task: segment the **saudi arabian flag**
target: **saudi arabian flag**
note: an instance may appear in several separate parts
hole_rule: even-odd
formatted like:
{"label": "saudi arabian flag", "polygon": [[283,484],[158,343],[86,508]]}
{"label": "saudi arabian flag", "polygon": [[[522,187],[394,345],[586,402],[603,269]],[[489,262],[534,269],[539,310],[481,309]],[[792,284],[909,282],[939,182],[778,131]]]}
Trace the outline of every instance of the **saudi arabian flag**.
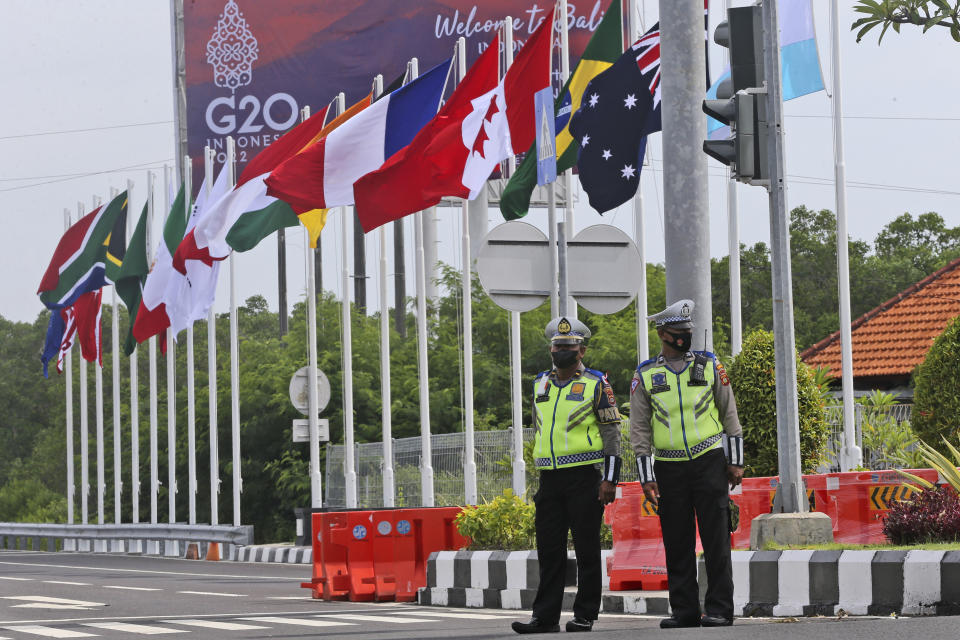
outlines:
{"label": "saudi arabian flag", "polygon": [[[569,118],[579,107],[583,93],[588,83],[597,75],[611,66],[623,52],[623,30],[621,16],[620,0],[612,0],[608,9],[586,47],[580,60],[555,103],[555,116],[557,167],[558,174],[576,165],[579,146],[568,131]],[[525,216],[529,208],[532,193],[537,184],[536,149],[534,143],[504,189],[499,206],[505,220],[513,220]]]}
{"label": "saudi arabian flag", "polygon": [[138,222],[128,245],[115,281],[117,293],[123,301],[128,310],[129,326],[123,348],[125,354],[129,356],[133,353],[137,344],[132,332],[137,313],[140,306],[143,285],[146,280],[150,267],[147,256],[146,230],[148,213],[147,204],[145,204]]}

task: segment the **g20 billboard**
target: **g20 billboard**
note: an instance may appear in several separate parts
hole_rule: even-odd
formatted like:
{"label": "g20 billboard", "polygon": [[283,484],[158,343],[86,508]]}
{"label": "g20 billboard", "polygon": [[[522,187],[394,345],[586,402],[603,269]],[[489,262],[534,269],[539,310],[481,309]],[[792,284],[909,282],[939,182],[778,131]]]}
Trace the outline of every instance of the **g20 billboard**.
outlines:
{"label": "g20 billboard", "polygon": [[[547,0],[275,0],[184,0],[184,37],[188,150],[197,168],[205,145],[217,151],[217,163],[224,162],[227,136],[235,137],[239,173],[250,159],[298,122],[300,108],[309,105],[314,112],[328,104],[342,90],[349,104],[369,94],[375,75],[382,74],[386,85],[405,72],[407,60],[416,56],[423,71],[451,57],[457,38],[466,37],[468,65],[483,51],[507,16],[513,17],[515,48],[520,49],[553,5]],[[611,0],[569,0],[567,17],[572,68]],[[555,61],[554,83],[559,85],[559,63]],[[559,32],[554,43],[559,56]]]}

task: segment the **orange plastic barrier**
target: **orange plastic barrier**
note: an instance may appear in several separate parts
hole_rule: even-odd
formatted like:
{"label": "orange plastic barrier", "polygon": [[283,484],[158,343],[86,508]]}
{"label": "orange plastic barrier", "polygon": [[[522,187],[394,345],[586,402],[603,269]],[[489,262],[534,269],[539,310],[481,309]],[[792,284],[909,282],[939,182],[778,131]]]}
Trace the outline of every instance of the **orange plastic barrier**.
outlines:
{"label": "orange plastic barrier", "polygon": [[317,599],[363,601],[414,601],[419,588],[426,586],[426,562],[433,551],[459,549],[469,544],[469,539],[459,534],[454,520],[461,507],[335,512],[313,514],[313,574],[311,582],[302,583],[301,587],[311,589],[312,597]]}
{"label": "orange plastic barrier", "polygon": [[642,485],[638,482],[620,484],[617,489],[617,499],[605,507],[604,520],[612,527],[613,541],[613,553],[608,569],[611,590],[625,590],[638,589],[655,590],[666,589],[667,585],[665,558],[659,519],[653,506],[643,495]]}

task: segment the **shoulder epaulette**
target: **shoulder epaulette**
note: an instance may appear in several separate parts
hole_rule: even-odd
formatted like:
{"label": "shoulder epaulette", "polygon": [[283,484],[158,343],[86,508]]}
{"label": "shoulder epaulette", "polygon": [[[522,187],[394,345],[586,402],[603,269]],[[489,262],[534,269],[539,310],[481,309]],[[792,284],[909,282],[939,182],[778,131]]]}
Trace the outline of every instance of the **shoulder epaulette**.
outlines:
{"label": "shoulder epaulette", "polygon": [[550,371],[542,371],[537,374],[535,378],[535,381],[547,375],[549,375]]}
{"label": "shoulder epaulette", "polygon": [[657,358],[651,358],[642,362],[637,366],[636,371],[639,373],[645,367],[649,365],[657,363]]}
{"label": "shoulder epaulette", "polygon": [[601,371],[585,367],[584,374],[590,374],[598,379],[602,379],[605,374]]}

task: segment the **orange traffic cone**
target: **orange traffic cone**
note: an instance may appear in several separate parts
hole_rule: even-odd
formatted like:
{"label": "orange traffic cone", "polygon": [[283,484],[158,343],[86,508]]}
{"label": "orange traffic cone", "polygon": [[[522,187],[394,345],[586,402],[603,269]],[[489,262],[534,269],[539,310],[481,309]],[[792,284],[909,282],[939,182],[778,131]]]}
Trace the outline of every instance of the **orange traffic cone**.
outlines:
{"label": "orange traffic cone", "polygon": [[205,560],[209,561],[220,561],[219,543],[215,542],[211,542],[208,547],[208,549]]}

